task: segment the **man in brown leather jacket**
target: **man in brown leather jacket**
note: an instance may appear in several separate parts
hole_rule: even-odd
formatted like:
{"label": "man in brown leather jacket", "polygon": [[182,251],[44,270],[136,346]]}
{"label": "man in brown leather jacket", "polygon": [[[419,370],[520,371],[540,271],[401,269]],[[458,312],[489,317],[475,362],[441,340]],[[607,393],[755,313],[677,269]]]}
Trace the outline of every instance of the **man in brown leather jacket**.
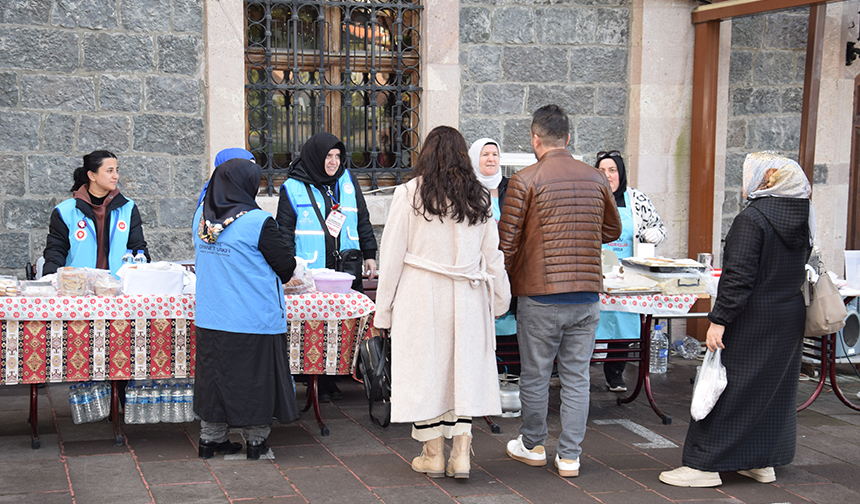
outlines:
{"label": "man in brown leather jacket", "polygon": [[530,131],[531,144],[539,162],[514,174],[510,181],[499,227],[500,247],[504,253],[513,296],[517,296],[517,327],[521,364],[520,391],[523,413],[520,436],[507,444],[507,455],[531,466],[546,465],[545,441],[547,436],[546,420],[549,383],[555,358],[562,385],[560,411],[562,430],[558,442],[555,464],[562,477],[573,477],[579,474],[579,459],[588,416],[590,379],[589,368],[599,316],[599,293],[602,289],[601,245],[619,238],[622,226],[609,183],[601,171],[574,159],[566,147],[570,139],[568,117],[557,105],[547,105],[535,111]]}

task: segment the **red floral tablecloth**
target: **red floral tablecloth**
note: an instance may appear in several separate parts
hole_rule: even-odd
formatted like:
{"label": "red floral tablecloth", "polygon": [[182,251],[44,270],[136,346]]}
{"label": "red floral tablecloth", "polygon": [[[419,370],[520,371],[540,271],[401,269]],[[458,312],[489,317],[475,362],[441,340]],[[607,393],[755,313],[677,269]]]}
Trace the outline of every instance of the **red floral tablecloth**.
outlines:
{"label": "red floral tablecloth", "polygon": [[106,320],[133,319],[194,319],[195,302],[193,295],[124,295],[119,296],[51,297],[0,297],[0,319],[23,321],[38,320],[44,321],[101,319]]}
{"label": "red floral tablecloth", "polygon": [[322,320],[340,320],[364,317],[375,311],[375,304],[365,295],[355,291],[347,293],[331,293],[317,292],[299,295],[285,295],[287,321]]}
{"label": "red floral tablecloth", "polygon": [[[196,330],[194,323],[195,300],[193,295],[176,296],[60,297],[48,298],[26,297],[0,297],[0,385],[4,384],[183,377],[194,376],[196,348]],[[354,291],[346,294],[316,293],[285,296],[292,372],[310,374],[351,374],[358,344],[372,328],[373,302],[363,294]]]}
{"label": "red floral tablecloth", "polygon": [[678,315],[688,313],[691,308],[698,298],[696,295],[690,294],[666,295],[661,294],[643,295],[609,295],[600,293],[600,309],[606,311],[616,311],[631,312],[643,314],[650,314],[655,316],[664,315]]}

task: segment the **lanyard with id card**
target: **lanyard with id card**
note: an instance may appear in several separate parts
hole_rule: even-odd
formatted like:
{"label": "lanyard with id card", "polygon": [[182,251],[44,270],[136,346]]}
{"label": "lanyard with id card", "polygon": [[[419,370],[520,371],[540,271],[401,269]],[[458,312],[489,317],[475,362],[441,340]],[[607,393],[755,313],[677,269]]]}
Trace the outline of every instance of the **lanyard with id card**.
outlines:
{"label": "lanyard with id card", "polygon": [[326,188],[327,193],[333,202],[332,208],[327,218],[323,219],[322,214],[317,204],[309,184],[305,184],[306,189],[314,209],[320,222],[332,237],[337,238],[344,225],[347,217],[342,213],[338,211],[339,205],[330,189]]}

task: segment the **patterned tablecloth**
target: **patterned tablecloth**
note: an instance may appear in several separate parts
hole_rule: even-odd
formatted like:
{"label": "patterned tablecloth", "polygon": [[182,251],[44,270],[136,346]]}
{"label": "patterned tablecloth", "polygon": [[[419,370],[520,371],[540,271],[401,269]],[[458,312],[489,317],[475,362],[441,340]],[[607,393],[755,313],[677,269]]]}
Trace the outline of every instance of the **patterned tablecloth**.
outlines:
{"label": "patterned tablecloth", "polygon": [[[0,385],[97,380],[152,379],[194,376],[196,349],[195,304],[193,295],[175,296],[61,297],[51,298],[0,297]],[[351,372],[358,343],[372,330],[372,315],[376,306],[367,296],[356,292],[345,294],[315,293],[301,295],[285,296],[288,321],[287,330],[290,341],[291,372],[309,374],[347,374]]]}
{"label": "patterned tablecloth", "polygon": [[195,299],[193,295],[125,295],[123,296],[45,297],[0,297],[0,319],[23,321],[37,320],[41,321],[102,319],[106,320],[135,319],[194,319]]}
{"label": "patterned tablecloth", "polygon": [[0,321],[0,385],[97,380],[154,379],[177,377],[182,378],[194,375],[196,350],[194,321],[186,319],[73,320],[31,321],[6,320]]}
{"label": "patterned tablecloth", "polygon": [[680,315],[688,313],[691,308],[698,298],[695,294],[688,294],[666,295],[661,294],[641,295],[609,295],[600,293],[600,310],[631,312],[642,314],[650,314],[655,316],[664,315]]}

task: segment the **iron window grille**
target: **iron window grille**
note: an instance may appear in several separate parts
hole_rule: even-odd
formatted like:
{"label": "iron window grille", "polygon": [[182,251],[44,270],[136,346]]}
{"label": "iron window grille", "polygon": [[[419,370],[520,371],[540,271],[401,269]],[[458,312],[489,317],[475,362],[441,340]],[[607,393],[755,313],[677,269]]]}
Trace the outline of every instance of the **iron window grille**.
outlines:
{"label": "iron window grille", "polygon": [[336,1],[265,0],[245,3],[246,35],[246,120],[247,146],[262,167],[268,196],[286,179],[289,165],[297,157],[304,142],[315,133],[326,130],[342,140],[347,148],[345,165],[372,189],[399,183],[409,174],[417,157],[420,86],[419,74],[420,18],[422,7],[419,0],[394,0],[386,2],[373,0]]}

